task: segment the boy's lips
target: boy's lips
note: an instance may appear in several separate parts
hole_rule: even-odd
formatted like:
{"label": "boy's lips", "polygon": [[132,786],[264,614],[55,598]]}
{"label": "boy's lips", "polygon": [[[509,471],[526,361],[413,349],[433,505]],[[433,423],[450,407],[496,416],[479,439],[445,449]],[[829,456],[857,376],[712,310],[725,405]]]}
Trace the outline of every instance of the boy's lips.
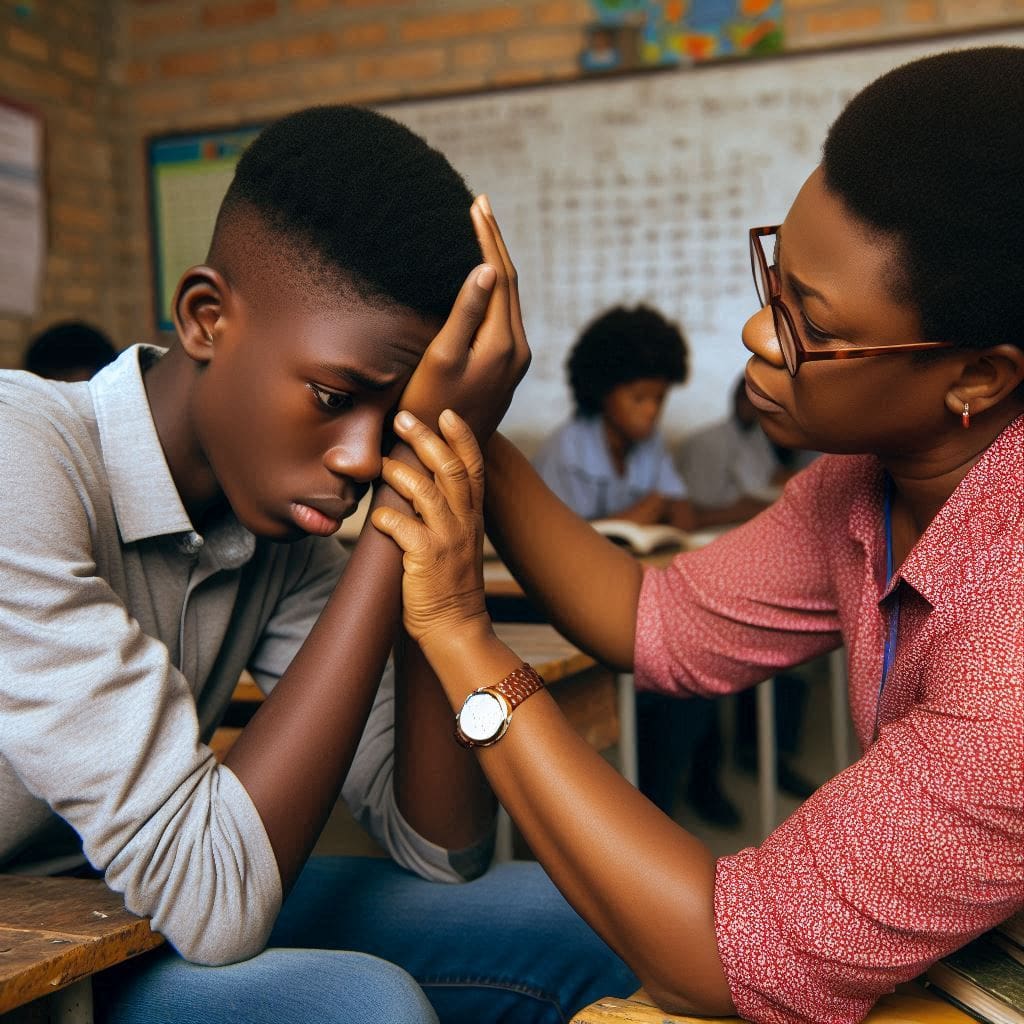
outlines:
{"label": "boy's lips", "polygon": [[338,531],[342,520],[353,513],[356,507],[356,503],[326,498],[315,502],[295,501],[291,503],[292,519],[299,528],[308,533],[320,536],[328,536]]}

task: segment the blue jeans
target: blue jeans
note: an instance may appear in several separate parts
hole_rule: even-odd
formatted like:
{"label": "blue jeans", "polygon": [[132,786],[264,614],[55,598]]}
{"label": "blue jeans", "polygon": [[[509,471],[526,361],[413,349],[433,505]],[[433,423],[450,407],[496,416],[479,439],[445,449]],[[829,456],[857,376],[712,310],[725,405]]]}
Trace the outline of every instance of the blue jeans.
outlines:
{"label": "blue jeans", "polygon": [[562,1024],[583,1006],[605,995],[627,995],[640,986],[636,977],[568,905],[535,862],[500,864],[472,883],[453,885],[427,882],[380,858],[318,857],[309,861],[284,905],[265,952],[243,963],[214,968],[191,965],[164,947],[97,976],[94,982],[97,1024],[293,1024],[458,1024]]}

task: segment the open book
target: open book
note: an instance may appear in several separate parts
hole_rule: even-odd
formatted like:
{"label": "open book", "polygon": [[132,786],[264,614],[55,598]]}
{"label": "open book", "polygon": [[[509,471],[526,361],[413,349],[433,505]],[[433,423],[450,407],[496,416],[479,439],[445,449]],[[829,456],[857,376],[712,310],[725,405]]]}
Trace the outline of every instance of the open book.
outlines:
{"label": "open book", "polygon": [[1024,1024],[1024,964],[993,940],[998,933],[997,929],[980,937],[932,965],[925,974],[928,984],[979,1020],[993,1024]]}
{"label": "open book", "polygon": [[668,524],[641,524],[625,519],[606,518],[592,521],[592,526],[599,532],[616,542],[622,544],[638,555],[645,555],[657,550],[671,548],[682,550],[690,546],[690,534]]}

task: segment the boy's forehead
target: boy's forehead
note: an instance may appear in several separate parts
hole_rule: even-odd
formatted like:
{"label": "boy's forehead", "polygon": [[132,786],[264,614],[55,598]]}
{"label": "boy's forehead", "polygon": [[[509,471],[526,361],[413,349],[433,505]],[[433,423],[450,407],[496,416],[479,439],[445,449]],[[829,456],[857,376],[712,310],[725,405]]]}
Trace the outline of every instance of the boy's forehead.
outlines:
{"label": "boy's forehead", "polygon": [[406,375],[417,365],[441,324],[403,306],[367,301],[351,294],[321,295],[320,301],[296,301],[279,304],[276,315],[268,317],[282,343],[292,345],[302,357],[318,361],[327,366],[336,365],[363,369],[365,376],[383,378]]}

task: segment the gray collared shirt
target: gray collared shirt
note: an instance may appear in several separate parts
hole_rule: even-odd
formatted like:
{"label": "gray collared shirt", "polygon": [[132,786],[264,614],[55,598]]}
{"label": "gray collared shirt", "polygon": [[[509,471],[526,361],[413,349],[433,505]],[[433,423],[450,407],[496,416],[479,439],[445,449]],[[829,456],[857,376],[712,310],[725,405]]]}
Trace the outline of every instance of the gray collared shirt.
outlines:
{"label": "gray collared shirt", "polygon": [[[265,692],[271,689],[303,642],[343,570],[346,552],[334,538],[311,538],[285,546],[254,537],[229,514],[199,536],[181,503],[152,420],[141,372],[162,350],[136,345],[87,383],[61,384],[18,371],[0,371],[0,666],[0,870],[30,866],[35,848],[49,847],[65,821],[78,835],[83,853],[136,913],[147,915],[188,960],[219,964],[249,957],[262,949],[281,904],[281,887],[275,859],[259,815],[238,779],[205,746],[224,713],[242,669],[248,669]],[[383,680],[342,795],[354,813],[397,861],[428,878],[452,882],[477,871],[471,850],[456,858],[416,834],[398,812],[393,793],[394,688],[390,668]]]}

